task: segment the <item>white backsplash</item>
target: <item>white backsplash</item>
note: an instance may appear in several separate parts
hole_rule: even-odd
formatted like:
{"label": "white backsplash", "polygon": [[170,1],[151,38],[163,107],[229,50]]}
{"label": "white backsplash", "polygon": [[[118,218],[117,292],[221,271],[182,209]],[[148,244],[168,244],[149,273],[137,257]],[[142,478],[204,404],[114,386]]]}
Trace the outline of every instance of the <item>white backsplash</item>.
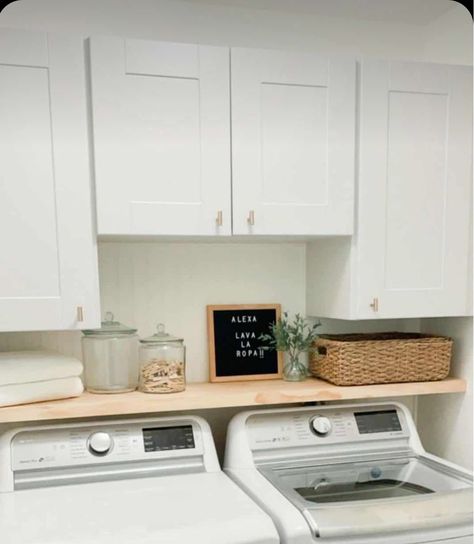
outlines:
{"label": "white backsplash", "polygon": [[102,311],[112,311],[117,319],[126,324],[136,327],[141,337],[155,333],[157,323],[163,322],[170,333],[183,337],[187,348],[187,376],[189,381],[208,381],[206,308],[207,304],[280,303],[286,311],[305,313],[305,243],[276,244],[196,243],[135,243],[100,243],[99,250],[100,282]]}

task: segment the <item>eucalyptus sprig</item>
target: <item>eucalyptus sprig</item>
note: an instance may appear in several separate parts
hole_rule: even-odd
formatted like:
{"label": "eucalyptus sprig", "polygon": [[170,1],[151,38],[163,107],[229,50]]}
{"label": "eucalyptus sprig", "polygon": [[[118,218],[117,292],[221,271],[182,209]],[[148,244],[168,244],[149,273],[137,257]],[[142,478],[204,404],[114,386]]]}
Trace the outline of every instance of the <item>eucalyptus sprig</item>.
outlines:
{"label": "eucalyptus sprig", "polygon": [[283,317],[276,322],[270,325],[270,334],[261,334],[258,339],[267,344],[263,349],[274,349],[278,351],[287,352],[291,360],[297,360],[301,353],[311,351],[315,349],[312,345],[317,337],[317,329],[322,323],[309,324],[300,314],[296,314],[294,319],[291,323],[286,312],[284,312]]}

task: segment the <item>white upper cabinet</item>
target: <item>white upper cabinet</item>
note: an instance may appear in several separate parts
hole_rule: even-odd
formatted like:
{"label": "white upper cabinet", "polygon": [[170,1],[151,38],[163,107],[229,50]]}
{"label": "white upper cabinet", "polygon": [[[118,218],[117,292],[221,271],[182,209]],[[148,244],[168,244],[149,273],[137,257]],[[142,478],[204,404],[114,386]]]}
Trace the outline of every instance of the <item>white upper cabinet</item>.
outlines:
{"label": "white upper cabinet", "polygon": [[92,222],[83,40],[79,39],[0,28],[0,331],[70,329],[94,326],[100,324],[96,245]]}
{"label": "white upper cabinet", "polygon": [[462,315],[467,309],[472,169],[472,69],[463,67],[383,62],[364,62],[362,69],[360,155],[359,265],[361,282],[358,304],[358,315],[370,315],[375,311],[370,306],[371,298],[378,298],[378,312],[381,316]]}
{"label": "white upper cabinet", "polygon": [[324,59],[311,54],[233,48],[229,67],[229,50],[225,48],[103,37],[90,39],[90,50],[98,230],[101,235],[221,235],[239,234],[304,235],[352,234],[353,230],[355,119],[355,61]]}
{"label": "white upper cabinet", "polygon": [[146,41],[109,37],[99,37],[90,39],[90,53],[98,227],[99,234],[172,235],[214,235],[231,233],[230,132],[229,55],[228,48]]}
{"label": "white upper cabinet", "polygon": [[[308,255],[309,306],[312,314],[354,318],[448,316],[470,314],[470,253],[472,165],[472,69],[468,67],[376,61],[363,61],[361,75],[360,134],[360,160],[357,234],[351,242],[326,241],[311,248]],[[322,280],[321,289],[325,294],[318,294],[318,277]]]}
{"label": "white upper cabinet", "polygon": [[355,172],[354,150],[355,144],[355,61],[330,59],[307,53],[235,48],[231,50],[232,128],[233,234],[302,235],[352,234],[353,229],[354,184]]}

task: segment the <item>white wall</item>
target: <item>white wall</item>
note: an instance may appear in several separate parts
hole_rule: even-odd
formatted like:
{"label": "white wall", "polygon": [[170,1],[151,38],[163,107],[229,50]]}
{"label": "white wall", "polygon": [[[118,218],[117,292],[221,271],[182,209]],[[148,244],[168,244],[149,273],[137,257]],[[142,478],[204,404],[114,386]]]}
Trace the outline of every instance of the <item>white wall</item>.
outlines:
{"label": "white wall", "polygon": [[418,402],[418,420],[422,442],[427,450],[461,465],[472,469],[473,463],[473,439],[472,435],[473,419],[473,318],[460,318],[424,319],[420,322],[422,332],[451,336],[454,340],[454,348],[452,366],[452,375],[464,378],[467,382],[467,391],[465,395],[442,395],[419,397]]}
{"label": "white wall", "polygon": [[227,243],[101,243],[99,249],[100,288],[103,311],[111,310],[123,322],[137,327],[141,335],[147,336],[156,332],[156,324],[163,321],[170,333],[184,337],[187,347],[187,376],[190,381],[208,381],[206,304],[281,303],[284,309],[291,313],[305,313],[305,245],[301,243],[245,244]]}

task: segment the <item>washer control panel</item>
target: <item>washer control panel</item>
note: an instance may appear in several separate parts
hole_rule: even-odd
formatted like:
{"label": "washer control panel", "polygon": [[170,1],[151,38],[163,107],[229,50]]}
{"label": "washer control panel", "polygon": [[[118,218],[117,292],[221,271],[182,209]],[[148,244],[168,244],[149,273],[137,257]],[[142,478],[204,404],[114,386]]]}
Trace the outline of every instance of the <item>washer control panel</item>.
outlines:
{"label": "washer control panel", "polygon": [[255,413],[248,417],[246,424],[250,445],[253,450],[308,446],[316,444],[334,444],[348,442],[354,443],[391,438],[408,437],[409,433],[403,412],[393,405],[359,407],[340,407],[334,408],[328,407],[301,409],[282,411]]}
{"label": "washer control panel", "polygon": [[173,458],[187,456],[204,455],[202,431],[198,423],[191,419],[184,418],[172,420],[151,420],[127,423],[104,422],[98,425],[84,425],[58,426],[54,428],[20,431],[11,439],[11,466],[14,471],[83,465],[92,465],[98,463],[114,463],[126,461],[145,460],[156,458]]}

